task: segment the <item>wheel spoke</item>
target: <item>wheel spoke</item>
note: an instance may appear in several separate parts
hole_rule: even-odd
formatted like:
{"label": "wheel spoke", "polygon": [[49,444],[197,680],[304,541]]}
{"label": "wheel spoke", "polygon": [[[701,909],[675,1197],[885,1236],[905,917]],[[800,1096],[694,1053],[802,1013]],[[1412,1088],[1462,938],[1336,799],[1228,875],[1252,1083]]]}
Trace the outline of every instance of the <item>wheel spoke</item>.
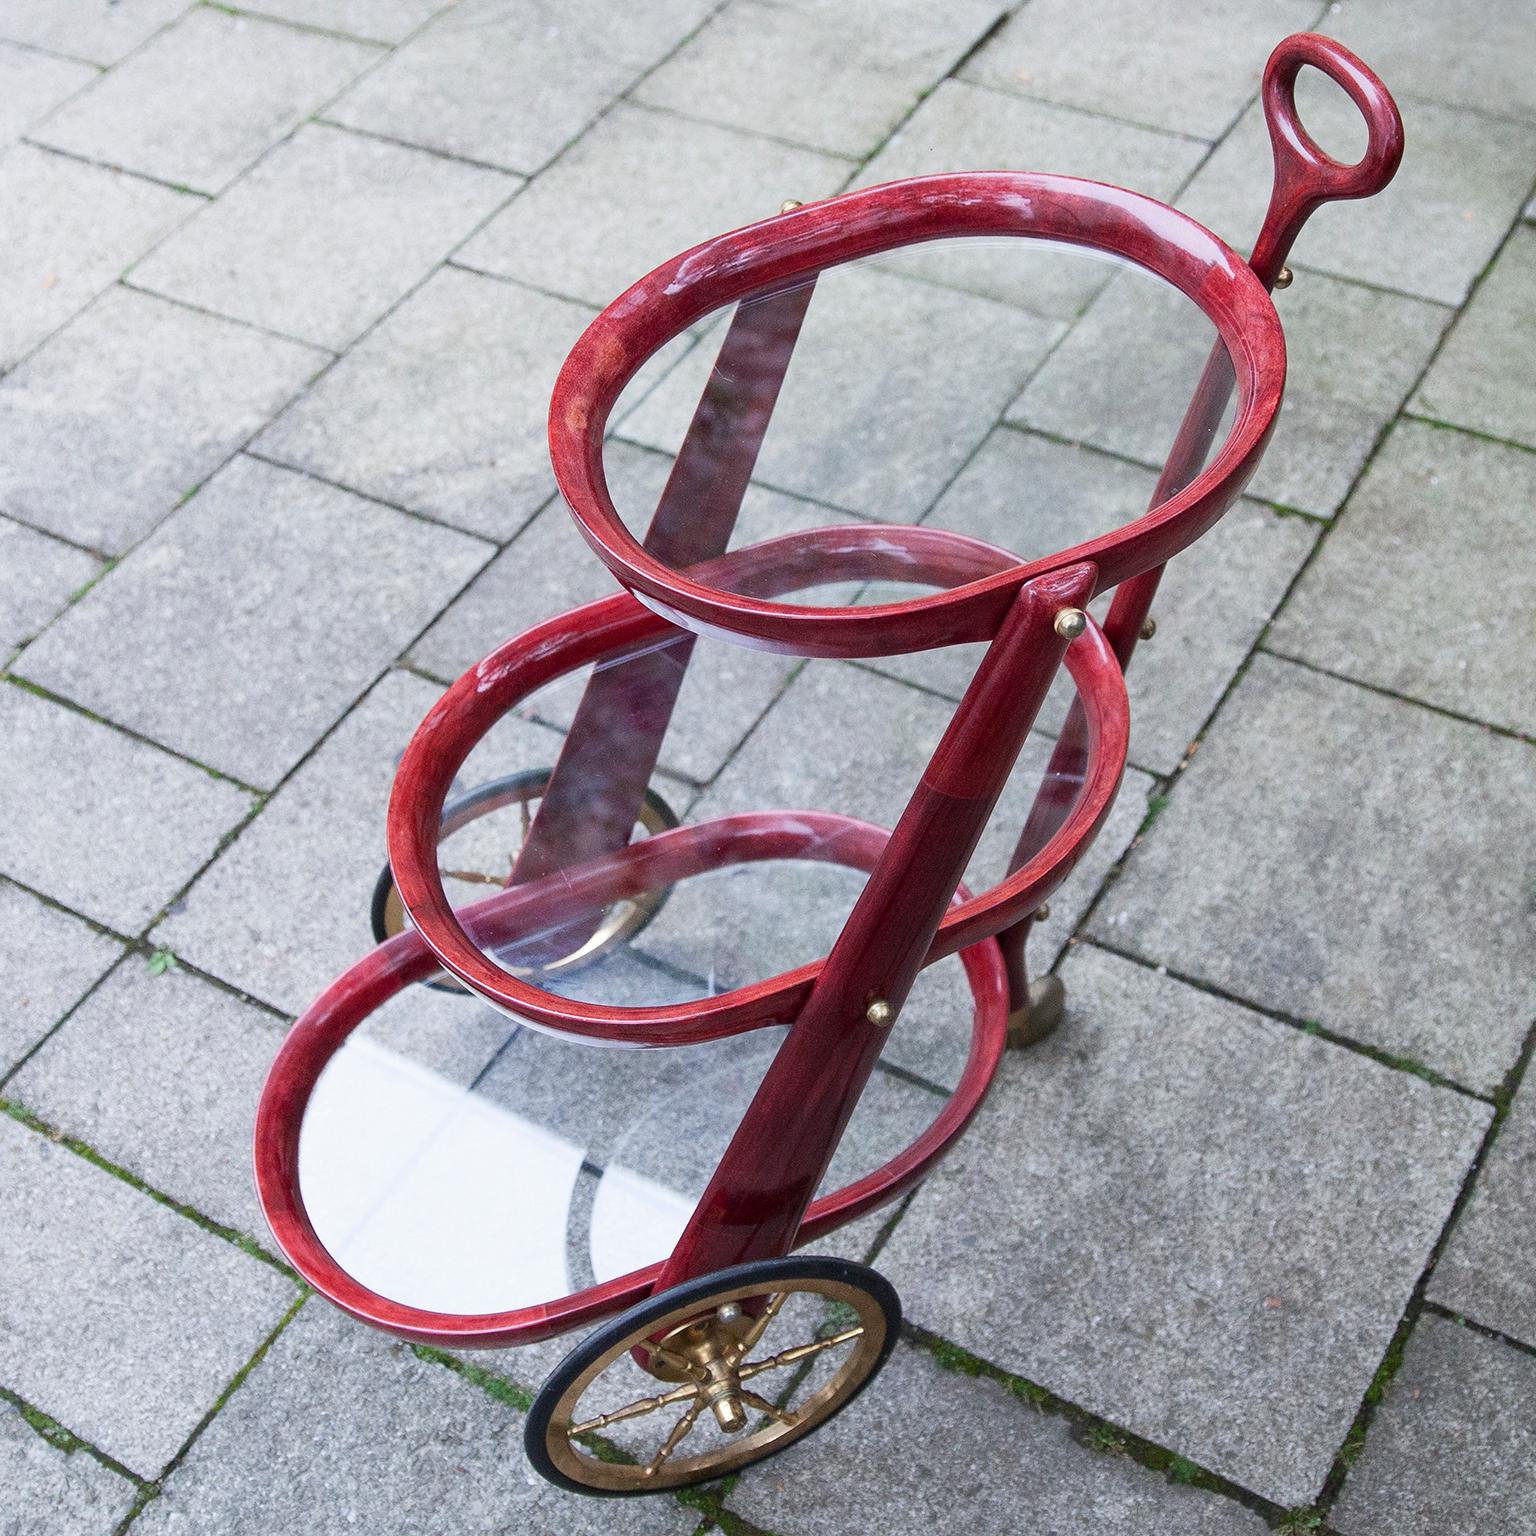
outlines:
{"label": "wheel spoke", "polygon": [[455,870],[442,871],[442,878],[456,880],[467,883],[489,885],[501,887],[503,883],[499,877],[472,870]]}
{"label": "wheel spoke", "polygon": [[602,1430],[612,1424],[653,1412],[672,1403],[681,1401],[696,1394],[696,1388],[690,1384],[679,1387],[668,1393],[638,1400],[623,1407],[571,1426],[569,1433],[573,1437]]}
{"label": "wheel spoke", "polygon": [[704,1406],[703,1396],[697,1396],[689,1408],[677,1422],[668,1438],[655,1457],[643,1470],[642,1475],[648,1478],[654,1476],[668,1458],[689,1432]]}
{"label": "wheel spoke", "polygon": [[744,1381],[764,1372],[797,1363],[814,1355],[861,1337],[865,1329],[860,1325],[843,1331],[831,1337],[786,1349],[773,1356],[757,1362],[749,1362],[738,1370],[739,1379]]}
{"label": "wheel spoke", "polygon": [[798,1421],[798,1415],[775,1405],[751,1390],[743,1388],[739,1393],[742,1400],[751,1406],[769,1415],[785,1425],[792,1425]]}
{"label": "wheel spoke", "polygon": [[664,1345],[658,1344],[651,1347],[651,1357],[653,1361],[660,1360],[671,1364],[674,1368],[682,1371],[696,1380],[706,1380],[708,1373],[700,1366],[689,1360],[679,1352]]}
{"label": "wheel spoke", "polygon": [[769,1325],[788,1299],[788,1292],[779,1292],[771,1295],[763,1311],[743,1337],[729,1352],[729,1362],[733,1368],[744,1358],[762,1337]]}

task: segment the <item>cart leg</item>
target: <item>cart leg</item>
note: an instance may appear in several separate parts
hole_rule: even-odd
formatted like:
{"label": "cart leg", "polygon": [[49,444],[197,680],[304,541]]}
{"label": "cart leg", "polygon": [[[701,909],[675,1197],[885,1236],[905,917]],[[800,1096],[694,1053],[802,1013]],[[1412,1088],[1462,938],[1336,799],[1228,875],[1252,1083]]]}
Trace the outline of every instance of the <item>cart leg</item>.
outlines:
{"label": "cart leg", "polygon": [[1038,1042],[1054,1032],[1062,1020],[1065,1000],[1064,983],[1052,973],[1029,980],[1025,955],[1028,936],[1033,923],[1044,916],[1045,908],[997,935],[1004,952],[1010,988],[1011,1011],[1008,1018],[1006,1042],[1008,1049],[1022,1049]]}

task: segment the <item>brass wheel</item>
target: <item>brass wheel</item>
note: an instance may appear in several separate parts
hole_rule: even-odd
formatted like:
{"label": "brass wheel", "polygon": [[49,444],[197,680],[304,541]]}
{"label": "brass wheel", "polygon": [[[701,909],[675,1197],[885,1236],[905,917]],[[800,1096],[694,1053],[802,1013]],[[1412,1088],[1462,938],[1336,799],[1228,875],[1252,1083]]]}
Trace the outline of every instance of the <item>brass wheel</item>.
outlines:
{"label": "brass wheel", "polygon": [[868,1267],[836,1258],[794,1256],[735,1266],[653,1296],[589,1335],[557,1368],[532,1404],[524,1437],[533,1467],[556,1485],[588,1494],[622,1496],[671,1489],[725,1476],[780,1451],[821,1426],[852,1401],[882,1367],[897,1337],[901,1309],[893,1286]]}
{"label": "brass wheel", "polygon": [[[510,808],[516,813],[504,830],[513,834],[476,846],[462,868],[444,868],[442,881],[452,900],[454,884],[463,888],[465,901],[487,894],[484,887],[505,887],[540,800],[550,780],[552,769],[535,769],[488,782],[448,803],[443,812],[444,841],[471,825]],[[574,972],[636,936],[660,910],[669,892],[664,889],[613,904],[588,939],[570,954],[536,966],[509,967],[515,975],[536,977]],[[409,927],[409,919],[387,862],[374,887],[370,915],[375,940],[381,943]],[[678,825],[678,818],[664,799],[648,788],[636,821],[634,836],[650,836]],[[465,990],[457,980],[441,972],[423,984],[440,991],[461,992]]]}

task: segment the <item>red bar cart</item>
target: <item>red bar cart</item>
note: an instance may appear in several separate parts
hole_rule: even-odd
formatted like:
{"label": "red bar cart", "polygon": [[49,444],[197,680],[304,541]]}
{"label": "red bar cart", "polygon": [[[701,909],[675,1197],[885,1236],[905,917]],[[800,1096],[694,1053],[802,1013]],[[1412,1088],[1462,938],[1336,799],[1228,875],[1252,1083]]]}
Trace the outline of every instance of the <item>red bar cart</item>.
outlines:
{"label": "red bar cart", "polygon": [[[374,898],[379,947],[339,978],[292,1028],[265,1083],[255,1133],[256,1179],[279,1247],[309,1284],[350,1315],[404,1339],[457,1349],[529,1345],[590,1328],[552,1372],[529,1412],[526,1446],[535,1468],[561,1486],[612,1496],[679,1487],[739,1470],[823,1425],[875,1377],[897,1338],[901,1310],[892,1286],[864,1262],[805,1252],[912,1189],[968,1126],[1007,1046],[1037,1039],[1061,1014],[1060,983],[1025,971],[1029,931],[1109,817],[1126,762],[1129,718],[1124,671],[1143,637],[1164,565],[1220,520],[1250,477],[1274,429],[1285,377],[1285,338],[1268,290],[1288,284],[1287,251],[1314,207],[1385,187],[1402,156],[1402,125],[1386,89],[1338,43],[1300,34],[1274,51],[1262,86],[1276,169],[1273,197],[1250,261],[1172,208],[1130,191],[1053,175],[1000,172],[927,176],[840,195],[710,240],[655,269],[594,320],[560,372],[549,417],[554,473],[585,539],[624,590],[519,633],[472,668],[430,709],[401,761],[388,815],[389,863]],[[929,518],[826,514],[755,532],[752,495],[794,471],[769,435],[807,328],[847,267],[934,244],[1090,259],[1183,305],[1211,343],[1147,510],[1121,526],[1035,559]],[[664,756],[705,646],[786,680],[801,657],[859,664],[851,676],[873,680],[898,660],[982,648],[935,745],[886,826],[844,810],[688,797]],[[852,1170],[838,1161],[873,1077],[913,1022],[903,1012],[923,970],[954,955],[970,994],[963,1052],[925,1124],[909,1135],[893,1113]],[[676,351],[712,361],[658,497],[622,513],[609,482],[618,404]],[[766,873],[778,881],[784,927],[820,879],[843,884],[824,948],[789,966],[688,970],[688,946],[707,932],[760,933],[763,916],[729,917],[727,896]],[[410,1060],[366,1035],[407,997],[499,1009],[500,1043],[470,1070]],[[967,878],[1063,669],[1071,689],[1001,876],[973,892]],[[659,1153],[566,1122],[592,1083],[619,1057],[700,1064],[634,1082],[598,1119],[668,1109]],[[1293,86],[1304,65],[1328,74],[1359,105],[1370,135],[1366,155],[1348,167],[1320,151],[1297,119]],[[776,761],[835,760],[839,732],[879,739],[886,725],[875,710],[816,723]],[[611,982],[637,964],[665,995],[638,1003]],[[580,1262],[562,1254],[581,1187],[587,1189]],[[839,464],[882,452],[868,441],[836,444]],[[499,1075],[519,1086],[499,1105],[476,1096]],[[729,668],[709,709],[724,711],[737,685]],[[506,733],[519,736],[522,765],[507,773]],[[879,1076],[894,1095],[920,1073]],[[1089,605],[1112,593],[1102,626]]]}

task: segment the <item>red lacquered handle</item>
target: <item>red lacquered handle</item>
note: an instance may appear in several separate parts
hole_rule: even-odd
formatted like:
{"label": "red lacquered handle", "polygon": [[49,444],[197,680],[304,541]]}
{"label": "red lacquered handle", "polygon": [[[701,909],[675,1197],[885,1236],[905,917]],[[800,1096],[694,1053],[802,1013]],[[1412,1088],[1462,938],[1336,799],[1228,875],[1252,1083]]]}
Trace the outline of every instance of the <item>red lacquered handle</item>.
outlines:
{"label": "red lacquered handle", "polygon": [[[1286,38],[1273,52],[1266,67],[1261,96],[1274,153],[1275,179],[1270,203],[1250,264],[1266,286],[1272,286],[1300,229],[1315,208],[1327,201],[1372,196],[1392,180],[1402,157],[1404,143],[1401,116],[1387,88],[1353,53],[1331,38],[1303,33]],[[1320,149],[1299,120],[1294,95],[1296,77],[1304,66],[1315,67],[1340,86],[1360,109],[1368,130],[1367,150],[1355,164],[1343,164]]]}

